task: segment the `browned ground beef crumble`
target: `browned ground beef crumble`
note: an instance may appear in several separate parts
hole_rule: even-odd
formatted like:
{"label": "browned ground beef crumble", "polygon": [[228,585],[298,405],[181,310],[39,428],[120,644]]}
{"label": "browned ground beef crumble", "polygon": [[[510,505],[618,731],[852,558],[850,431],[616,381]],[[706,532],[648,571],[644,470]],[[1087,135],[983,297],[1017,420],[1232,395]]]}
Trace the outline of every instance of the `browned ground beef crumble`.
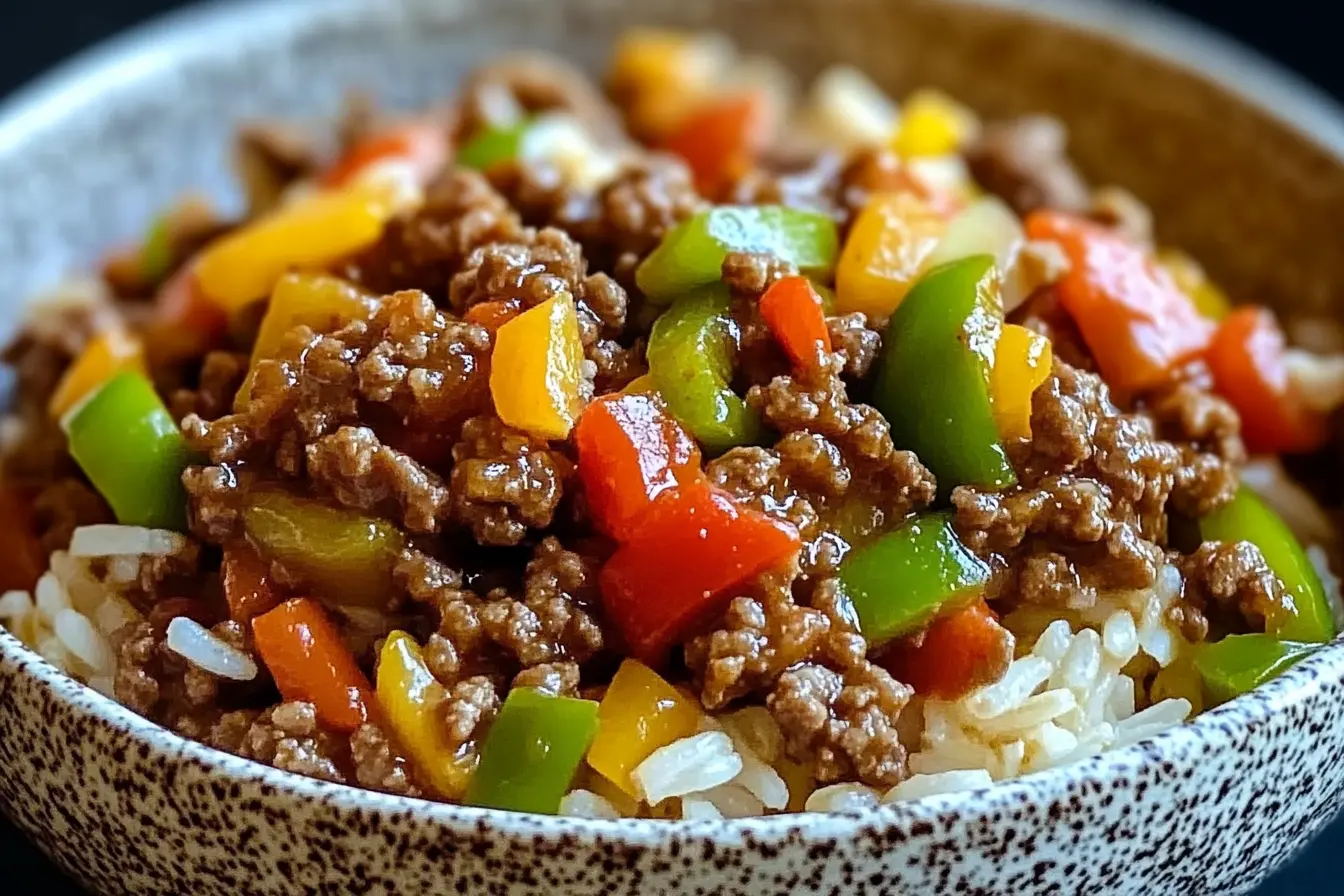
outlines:
{"label": "browned ground beef crumble", "polygon": [[[458,136],[469,135],[508,108],[572,110],[627,157],[618,176],[594,192],[568,187],[541,164],[513,163],[485,175],[449,168],[431,185],[423,206],[390,222],[378,243],[341,264],[339,272],[384,298],[372,319],[324,332],[295,328],[275,358],[258,363],[248,400],[233,402],[249,363],[245,352],[212,352],[187,363],[171,405],[199,462],[184,474],[194,541],[182,552],[144,564],[134,599],[147,612],[168,600],[250,654],[249,633],[220,614],[219,548],[241,536],[240,498],[259,483],[275,482],[394,522],[408,536],[387,610],[421,637],[427,664],[446,690],[439,712],[458,755],[474,752],[510,687],[530,686],[565,695],[600,692],[618,646],[602,620],[596,573],[612,546],[590,532],[576,479],[574,446],[513,431],[493,413],[489,385],[492,333],[462,316],[481,302],[510,301],[526,308],[565,292],[577,301],[588,396],[617,390],[645,372],[644,342],[652,319],[634,282],[634,269],[672,227],[706,206],[682,161],[625,145],[617,113],[583,77],[551,61],[527,58],[493,64],[472,77],[452,120]],[[738,331],[737,388],[778,435],[772,446],[735,448],[706,462],[709,478],[748,506],[796,525],[804,546],[794,566],[767,573],[734,596],[722,618],[686,645],[681,659],[707,709],[762,702],[781,724],[790,757],[810,764],[817,781],[895,785],[909,773],[897,722],[913,691],[872,661],[835,576],[851,541],[933,504],[936,480],[916,455],[893,442],[887,421],[863,398],[886,323],[855,313],[827,317],[835,352],[817,371],[794,370],[761,318],[758,301],[770,283],[797,270],[770,255],[742,253],[723,263]],[[1245,456],[1235,411],[1192,378],[1162,393],[1114,399],[1051,293],[1052,272],[1013,318],[1052,337],[1057,361],[1031,403],[1032,439],[1008,446],[1019,484],[1001,493],[963,486],[950,493],[958,532],[996,570],[989,595],[1001,612],[1024,604],[1075,610],[1088,607],[1106,590],[1150,588],[1168,560],[1184,572],[1186,589],[1173,611],[1187,636],[1259,629],[1284,589],[1252,545],[1207,543],[1184,555],[1169,542],[1168,513],[1201,516],[1231,500]],[[324,729],[310,703],[281,702],[267,677],[240,687],[189,665],[164,645],[164,612],[118,633],[116,696],[151,719],[226,750],[305,775],[408,795],[421,792],[405,759],[375,724],[344,736]],[[105,301],[71,311],[66,327],[26,335],[6,356],[18,368],[24,439],[8,453],[5,474],[38,488],[37,513],[45,548],[63,547],[76,526],[112,518],[71,462],[44,408],[58,377],[103,316],[135,312]],[[990,125],[965,157],[979,183],[1017,208],[1087,209],[1090,194],[1067,157],[1059,123],[1033,117]],[[832,155],[752,167],[726,193],[737,200],[825,210],[844,228],[900,163],[875,150],[846,163]],[[259,126],[244,131],[237,149],[253,211],[264,209],[317,163],[312,145],[285,131]],[[347,144],[376,113],[356,105],[342,127]],[[428,447],[405,439],[409,430],[432,430],[440,442]],[[301,590],[302,577],[275,564],[276,581]],[[384,629],[364,632],[365,657]]]}

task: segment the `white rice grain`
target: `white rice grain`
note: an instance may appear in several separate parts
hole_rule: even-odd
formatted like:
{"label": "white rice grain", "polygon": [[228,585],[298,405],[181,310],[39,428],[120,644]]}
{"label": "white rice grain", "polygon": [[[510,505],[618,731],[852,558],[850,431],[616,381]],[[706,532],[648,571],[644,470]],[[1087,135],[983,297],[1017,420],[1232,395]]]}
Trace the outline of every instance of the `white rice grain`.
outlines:
{"label": "white rice grain", "polygon": [[1026,745],[1023,740],[1018,739],[1002,745],[996,750],[998,763],[996,778],[1001,779],[1013,778],[1020,774],[1026,753]]}
{"label": "white rice grain", "polygon": [[777,722],[765,706],[747,706],[721,717],[724,728],[733,738],[735,743],[746,747],[767,763],[775,763],[783,753],[784,741],[782,732]]}
{"label": "white rice grain", "polygon": [[52,665],[61,670],[68,671],[71,657],[68,650],[60,639],[53,634],[40,640],[36,646],[36,652]]}
{"label": "white rice grain", "polygon": [[73,532],[68,553],[71,557],[88,558],[140,555],[166,555],[180,549],[186,542],[182,535],[172,531],[120,525],[101,524],[79,527]]}
{"label": "white rice grain", "polygon": [[96,628],[106,636],[110,636],[129,623],[137,620],[138,616],[135,610],[120,597],[112,595],[97,606],[92,619]]}
{"label": "white rice grain", "polygon": [[705,799],[686,797],[681,802],[681,819],[686,820],[709,820],[714,821],[723,820],[724,816],[713,803]]}
{"label": "white rice grain", "polygon": [[34,593],[36,608],[39,614],[46,623],[50,625],[61,611],[71,608],[69,597],[65,589],[52,572],[46,572],[39,578]]}
{"label": "white rice grain", "polygon": [[222,678],[237,681],[250,681],[258,675],[257,665],[251,657],[219,638],[194,620],[187,617],[176,617],[169,622],[166,632],[165,646],[201,669]]}
{"label": "white rice grain", "polygon": [[987,735],[1009,735],[1036,727],[1074,709],[1078,704],[1077,699],[1072,691],[1064,688],[1056,688],[1028,698],[1015,709],[992,718],[981,720],[980,731]]}
{"label": "white rice grain", "polygon": [[104,637],[87,617],[73,609],[66,609],[59,612],[53,621],[54,632],[68,651],[91,669],[95,674],[110,675],[114,669],[114,657],[111,647]]}
{"label": "white rice grain", "polygon": [[954,792],[984,788],[993,785],[993,780],[988,772],[982,769],[951,771],[939,774],[915,775],[891,788],[880,800],[883,804]]}
{"label": "white rice grain", "polygon": [[1042,684],[1049,678],[1053,670],[1051,662],[1043,657],[1029,656],[1014,661],[1005,674],[998,682],[982,688],[964,701],[964,706],[967,713],[980,720],[989,720],[1018,707]]}
{"label": "white rice grain", "polygon": [[559,809],[560,815],[601,819],[617,819],[621,817],[619,812],[610,801],[599,795],[590,791],[582,789],[572,790],[562,798]]}
{"label": "white rice grain", "polygon": [[739,747],[739,754],[742,761],[742,769],[731,783],[744,789],[768,809],[779,810],[787,806],[789,799],[789,791],[786,783],[776,770],[757,756],[753,751]]}
{"label": "white rice grain", "polygon": [[840,813],[862,813],[878,807],[880,803],[879,794],[873,789],[865,785],[853,783],[827,785],[815,791],[807,798],[804,808],[806,812]]}
{"label": "white rice grain", "polygon": [[728,735],[720,731],[706,731],[676,741],[656,750],[631,772],[631,778],[644,801],[652,805],[670,797],[708,790],[732,780],[742,770],[742,761]]}
{"label": "white rice grain", "polygon": [[1075,635],[1069,648],[1060,664],[1059,683],[1077,693],[1084,693],[1089,691],[1099,672],[1102,656],[1100,636],[1093,629],[1083,629]]}
{"label": "white rice grain", "polygon": [[1122,665],[1130,661],[1138,652],[1138,635],[1132,614],[1125,611],[1117,611],[1106,620],[1102,632],[1102,644],[1105,651],[1109,656]]}
{"label": "white rice grain", "polygon": [[1125,675],[1118,675],[1110,686],[1106,704],[1106,711],[1111,721],[1120,721],[1131,717],[1135,711],[1136,700],[1135,683],[1133,679]]}
{"label": "white rice grain", "polygon": [[1117,731],[1121,733],[1152,725],[1169,726],[1182,723],[1189,715],[1193,706],[1185,698],[1169,698],[1158,702],[1116,723]]}
{"label": "white rice grain", "polygon": [[34,610],[34,604],[31,596],[27,591],[17,590],[12,590],[0,595],[0,619],[9,622],[15,622],[24,618]]}
{"label": "white rice grain", "polygon": [[1072,638],[1072,629],[1066,620],[1059,619],[1050,623],[1039,637],[1032,650],[1032,654],[1056,663],[1062,660],[1070,645]]}
{"label": "white rice grain", "polygon": [[744,818],[755,817],[765,814],[765,807],[762,801],[745,788],[734,783],[730,783],[710,788],[704,791],[685,795],[686,799],[707,801],[713,805],[723,818]]}
{"label": "white rice grain", "polygon": [[1051,722],[1044,722],[1027,733],[1024,739],[1027,743],[1029,758],[1027,762],[1029,768],[1039,768],[1048,767],[1058,762],[1060,758],[1070,754],[1078,747],[1079,739],[1076,734]]}

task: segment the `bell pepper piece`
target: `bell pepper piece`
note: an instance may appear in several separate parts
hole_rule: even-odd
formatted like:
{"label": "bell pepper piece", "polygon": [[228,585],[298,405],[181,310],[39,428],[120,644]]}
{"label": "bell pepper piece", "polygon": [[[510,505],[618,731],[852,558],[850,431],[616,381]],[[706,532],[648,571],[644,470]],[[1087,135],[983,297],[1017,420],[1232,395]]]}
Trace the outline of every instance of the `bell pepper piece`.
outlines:
{"label": "bell pepper piece", "polygon": [[665,141],[663,148],[685,160],[692,172],[697,190],[704,196],[717,197],[750,167],[766,138],[766,98],[758,91],[748,91],[743,93],[716,98],[690,113]]}
{"label": "bell pepper piece", "polygon": [[1006,440],[1031,439],[1030,418],[1034,391],[1047,379],[1052,367],[1052,348],[1049,339],[1033,330],[1013,324],[1004,324],[998,344],[990,379],[993,411],[1001,436]]}
{"label": "bell pepper piece", "polygon": [[625,394],[657,394],[657,387],[653,377],[649,374],[644,374],[627,383],[621,392]]}
{"label": "bell pepper piece", "polygon": [[344,732],[353,732],[368,720],[373,699],[372,689],[338,630],[318,603],[306,598],[294,598],[253,619],[252,626],[255,645],[282,696],[288,701],[312,702],[320,720],[329,727]]}
{"label": "bell pepper piece", "polygon": [[32,498],[10,485],[0,484],[0,556],[6,559],[0,566],[0,594],[12,590],[31,592],[39,578],[48,566],[48,560],[35,534]]}
{"label": "bell pepper piece", "polygon": [[696,291],[678,300],[654,323],[646,353],[653,381],[674,417],[689,430],[708,452],[718,453],[736,446],[758,443],[763,436],[763,425],[757,413],[730,389],[736,344],[736,325],[729,313],[731,301],[725,287],[715,286]]}
{"label": "bell pepper piece", "polygon": [[1184,699],[1191,703],[1193,715],[1203,711],[1205,690],[1202,677],[1194,662],[1198,646],[1195,650],[1184,648],[1170,664],[1162,668],[1155,674],[1149,690],[1150,700],[1155,703],[1165,699]]}
{"label": "bell pepper piece", "polygon": [[900,681],[912,686],[918,694],[942,700],[956,700],[980,687],[997,681],[1004,675],[1013,659],[1015,642],[1013,634],[1001,625],[982,598],[966,607],[939,616],[920,634],[897,642],[882,654],[878,662]]}
{"label": "bell pepper piece", "polygon": [[791,813],[800,813],[805,811],[807,799],[816,788],[816,783],[813,763],[799,762],[782,756],[775,765],[776,770],[784,781],[789,793],[789,799],[785,811]]}
{"label": "bell pepper piece", "polygon": [[929,268],[979,254],[992,255],[1001,274],[1006,277],[1013,265],[1025,239],[1022,223],[1007,204],[996,196],[986,196],[976,200],[951,218],[944,236],[927,261]]}
{"label": "bell pepper piece", "polygon": [[945,217],[912,191],[873,196],[858,216],[846,240],[836,271],[836,308],[839,313],[861,312],[880,317],[891,314],[929,265],[929,260],[943,238],[948,225]]}
{"label": "bell pepper piece", "polygon": [[1062,212],[1036,211],[1025,220],[1029,239],[1055,241],[1062,247],[1072,266],[1055,287],[1061,303],[1076,323],[1104,378],[1112,387],[1131,393],[1161,385],[1180,366],[1205,351],[1213,337],[1213,326],[1167,276],[1144,252],[1101,226]]}
{"label": "bell pepper piece", "polygon": [[264,558],[281,562],[289,572],[299,578],[320,598],[339,604],[382,606],[393,587],[391,570],[404,544],[400,531],[389,522],[293,495],[275,487],[261,487],[251,490],[243,509],[244,530]]}
{"label": "bell pepper piece", "polygon": [[252,618],[270,611],[281,601],[271,582],[269,566],[250,545],[243,543],[233,543],[224,548],[221,569],[221,577],[225,598],[229,606],[231,619],[241,623],[249,622]]}
{"label": "bell pepper piece", "polygon": [[948,155],[958,152],[979,129],[978,118],[972,110],[940,91],[929,89],[923,89],[914,92],[907,97],[902,107],[899,125],[892,139],[892,148],[904,158]]}
{"label": "bell pepper piece", "polygon": [[320,185],[329,188],[340,188],[354,183],[376,166],[391,164],[404,165],[420,184],[427,183],[447,163],[449,151],[446,131],[442,126],[430,121],[413,121],[381,133],[374,134],[356,144],[320,177]]}
{"label": "bell pepper piece", "polygon": [[805,274],[825,280],[835,265],[838,249],[838,236],[835,222],[824,214],[777,206],[718,206],[684,221],[667,234],[657,248],[641,263],[636,273],[636,284],[650,301],[665,303],[698,287],[720,281],[723,261],[730,252],[767,252],[794,264]]}
{"label": "bell pepper piece", "polygon": [[164,214],[156,218],[147,232],[138,252],[139,260],[139,276],[145,284],[157,284],[168,274],[174,260],[171,231],[172,227],[172,215]]}
{"label": "bell pepper piece", "polygon": [[508,425],[544,438],[561,439],[566,438],[583,408],[580,387],[583,352],[574,300],[569,295],[555,297],[537,305],[501,326],[497,333],[491,363],[490,388],[498,416]]}
{"label": "bell pepper piece", "polygon": [[113,376],[64,419],[71,454],[122,524],[182,531],[186,521],[186,498],[180,477],[188,462],[188,450],[177,425],[146,377],[131,370]]}
{"label": "bell pepper piece", "polygon": [[92,338],[69,368],[65,372],[49,400],[48,411],[53,418],[60,419],[83,399],[118,372],[130,371],[147,375],[143,344],[138,337],[120,328],[105,331]]}
{"label": "bell pepper piece", "polygon": [[821,298],[805,277],[787,277],[777,281],[769,287],[759,302],[760,312],[775,338],[796,366],[814,369],[833,350]]}
{"label": "bell pepper piece", "polygon": [[578,471],[591,517],[598,530],[617,540],[623,539],[652,502],[661,492],[676,486],[679,480],[700,475],[700,453],[694,441],[663,409],[658,398],[644,394],[617,394],[602,396],[587,407],[575,428],[575,443],[579,454]]}
{"label": "bell pepper piece", "polygon": [[1176,285],[1193,303],[1199,313],[1212,321],[1222,320],[1231,311],[1231,301],[1218,285],[1211,280],[1201,265],[1192,257],[1180,250],[1167,248],[1156,252],[1156,263],[1163,269]]}
{"label": "bell pepper piece", "polygon": [[497,164],[513,160],[520,155],[525,137],[531,123],[527,118],[514,123],[487,128],[475,135],[458,149],[455,161],[459,166],[484,172]]}
{"label": "bell pepper piece", "polygon": [[1319,643],[1330,641],[1336,633],[1330,604],[1319,576],[1299,542],[1285,522],[1249,487],[1241,486],[1233,501],[1201,519],[1199,525],[1203,539],[1230,543],[1244,541],[1257,545],[1270,568],[1283,584],[1291,598],[1293,611],[1266,620],[1268,633],[1282,640]]}
{"label": "bell pepper piece", "polygon": [[549,695],[530,688],[515,688],[509,692],[481,748],[479,765],[470,782],[465,800],[469,805],[543,814],[557,814],[561,801],[575,775],[598,726],[598,704],[593,701]]}
{"label": "bell pepper piece", "polygon": [[644,514],[637,529],[606,563],[599,578],[606,612],[631,647],[633,656],[657,667],[669,647],[723,611],[732,596],[731,590],[758,574],[785,562],[800,549],[799,532],[791,525],[737,505],[724,493],[700,478],[660,494]]}
{"label": "bell pepper piece", "polygon": [[522,311],[520,302],[515,299],[482,302],[471,306],[464,315],[464,319],[468,322],[477,324],[492,332],[497,332],[500,327],[517,317]]}
{"label": "bell pepper piece", "polygon": [[935,475],[944,496],[957,485],[971,484],[1000,489],[1017,481],[1001,443],[988,383],[1001,330],[997,274],[991,257],[982,255],[947,264],[928,272],[899,307],[888,325],[874,391],[874,404],[888,419],[895,444],[914,450]]}
{"label": "bell pepper piece", "polygon": [[703,713],[697,702],[687,698],[648,667],[636,660],[625,659],[616,672],[598,708],[598,729],[587,756],[588,765],[630,796],[639,799],[641,794],[630,778],[630,772],[657,749],[695,733]]}
{"label": "bell pepper piece", "polygon": [[146,331],[145,350],[158,363],[171,363],[195,357],[221,342],[228,330],[228,315],[205,295],[200,287],[193,263],[188,263],[163,283],[156,295],[154,311]]}
{"label": "bell pepper piece", "polygon": [[292,269],[319,269],[377,241],[387,220],[398,210],[399,203],[385,183],[358,184],[346,189],[318,192],[276,210],[214,242],[201,253],[195,267],[200,288],[209,299],[227,311],[233,311],[269,295],[279,278]]}
{"label": "bell pepper piece", "polygon": [[1285,358],[1285,337],[1270,310],[1247,305],[1232,311],[1220,324],[1206,357],[1217,391],[1236,408],[1241,418],[1243,437],[1250,451],[1261,453],[1308,453],[1323,446],[1329,436],[1325,417],[1307,407],[1292,386]]}
{"label": "bell pepper piece", "polygon": [[896,637],[916,631],[942,611],[965,606],[980,596],[991,575],[990,566],[966,548],[957,535],[948,512],[922,514],[865,546],[851,551],[840,565],[839,578],[844,591],[854,606],[862,632],[870,644],[880,645]]}
{"label": "bell pepper piece", "polygon": [[1194,664],[1201,677],[1210,703],[1216,705],[1229,701],[1273,679],[1321,648],[1321,644],[1284,641],[1267,634],[1256,633],[1228,636],[1217,642],[1203,645],[1195,656]]}
{"label": "bell pepper piece", "polygon": [[379,706],[398,745],[407,752],[421,781],[438,797],[444,799],[460,799],[465,792],[475,766],[475,752],[460,755],[445,736],[441,707],[446,695],[445,689],[425,664],[420,647],[410,635],[400,630],[388,635],[380,651],[376,677],[376,692]]}
{"label": "bell pepper piece", "polygon": [[[369,319],[376,309],[378,300],[355,285],[342,279],[324,274],[291,273],[283,275],[276,283],[253,345],[249,368],[254,369],[260,361],[275,358],[287,333],[295,327],[305,325],[319,332],[328,331],[352,321]],[[251,392],[252,376],[250,371],[239,391],[237,403],[245,404]]]}

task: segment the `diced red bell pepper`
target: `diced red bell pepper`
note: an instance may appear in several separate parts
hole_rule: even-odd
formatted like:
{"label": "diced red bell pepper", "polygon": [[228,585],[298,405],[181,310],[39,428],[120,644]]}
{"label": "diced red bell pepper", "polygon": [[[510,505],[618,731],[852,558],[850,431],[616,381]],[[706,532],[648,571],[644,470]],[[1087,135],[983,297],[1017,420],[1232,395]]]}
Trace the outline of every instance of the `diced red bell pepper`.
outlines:
{"label": "diced red bell pepper", "polygon": [[946,700],[955,700],[981,686],[997,681],[1006,671],[1013,658],[1014,636],[999,623],[993,612],[981,598],[973,604],[935,619],[922,634],[899,640],[884,652],[877,661],[899,680],[909,684],[920,695]]}
{"label": "diced red bell pepper", "polygon": [[0,486],[0,558],[4,558],[0,565],[0,593],[10,590],[31,591],[47,565],[34,529],[32,499],[11,486]]}
{"label": "diced red bell pepper", "polygon": [[192,264],[188,263],[181,268],[161,286],[156,297],[155,309],[146,343],[147,349],[159,360],[170,361],[188,358],[200,353],[221,341],[228,329],[227,313],[204,294],[195,276]]}
{"label": "diced red bell pepper", "polygon": [[309,598],[295,598],[252,620],[256,648],[285,700],[312,702],[321,721],[330,727],[343,732],[354,732],[369,718],[370,708],[375,705],[372,687],[336,628],[320,605]]}
{"label": "diced red bell pepper", "polygon": [[795,365],[806,368],[813,368],[820,365],[833,349],[820,296],[805,277],[795,276],[781,279],[770,286],[760,300],[759,309],[770,330]]}
{"label": "diced red bell pepper", "polygon": [[1325,417],[1306,407],[1291,385],[1285,360],[1285,338],[1271,310],[1256,306],[1247,306],[1233,310],[1220,324],[1207,355],[1207,363],[1214,377],[1215,389],[1236,408],[1241,418],[1243,437],[1249,450],[1259,453],[1305,453],[1321,448],[1328,436]]}
{"label": "diced red bell pepper", "polygon": [[629,536],[636,521],[660,493],[700,475],[700,454],[697,444],[671,416],[666,413],[657,396],[641,393],[618,393],[601,397],[588,405],[576,425],[575,440],[579,455],[578,469],[593,522],[601,532],[620,541]]}
{"label": "diced red bell pepper", "polygon": [[1077,324],[1104,378],[1114,388],[1131,393],[1157,386],[1168,380],[1174,370],[1209,347],[1214,327],[1172,281],[1142,250],[1101,226],[1074,215],[1053,211],[1036,211],[1024,222],[1029,239],[1056,241],[1070,260],[1070,271],[1055,285],[1062,305]]}
{"label": "diced red bell pepper", "polygon": [[753,91],[733,94],[711,101],[690,114],[666,140],[664,148],[684,159],[691,169],[697,189],[708,197],[718,196],[733,180],[747,170],[766,139],[767,99],[761,91]]}
{"label": "diced red bell pepper", "polygon": [[397,162],[405,164],[415,173],[420,184],[427,183],[447,162],[449,150],[446,131],[440,124],[427,121],[415,121],[382,133],[373,134],[353,147],[320,177],[322,187],[339,187],[349,184],[374,166],[386,162]]}
{"label": "diced red bell pepper", "polygon": [[266,613],[278,604],[279,598],[270,580],[269,566],[250,545],[239,541],[224,548],[221,569],[221,576],[225,597],[230,609],[230,619],[245,624],[256,616]]}
{"label": "diced red bell pepper", "polygon": [[794,526],[736,504],[728,495],[701,478],[660,494],[641,518],[637,529],[605,564],[600,579],[605,610],[624,638],[635,657],[655,667],[665,660],[668,649],[722,613],[732,596],[732,590],[762,572],[786,562],[800,549],[800,537]]}
{"label": "diced red bell pepper", "polygon": [[467,322],[473,323],[481,326],[493,333],[506,323],[519,315],[522,311],[521,302],[516,299],[507,299],[484,302],[476,304],[467,309],[464,318]]}

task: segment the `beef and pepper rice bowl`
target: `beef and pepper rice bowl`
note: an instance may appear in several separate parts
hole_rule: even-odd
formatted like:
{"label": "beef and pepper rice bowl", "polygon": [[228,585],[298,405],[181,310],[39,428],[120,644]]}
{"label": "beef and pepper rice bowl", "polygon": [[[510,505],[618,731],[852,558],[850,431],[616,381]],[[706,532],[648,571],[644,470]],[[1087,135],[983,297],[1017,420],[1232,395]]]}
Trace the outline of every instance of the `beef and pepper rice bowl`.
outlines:
{"label": "beef and pepper rice bowl", "polygon": [[512,810],[605,817],[720,818],[803,811],[850,811],[999,781],[1145,739],[1263,683],[1334,638],[1339,616],[1335,526],[1310,486],[1344,391],[1344,332],[1328,321],[1282,321],[1258,305],[1233,305],[1190,256],[1157,242],[1146,207],[1120,187],[1088,185],[1069,160],[1063,126],[1045,115],[990,122],[936,89],[893,100],[856,69],[833,67],[801,89],[775,61],[742,55],[722,37],[646,30],[621,39],[600,86],[556,59],[515,54],[481,66],[445,104],[406,116],[356,95],[323,132],[282,121],[242,126],[234,152],[247,210],[229,215],[192,196],[163,211],[139,244],[108,255],[97,278],[69,282],[37,303],[5,358],[18,374],[12,409],[0,428],[0,622],[54,665],[180,735],[287,771],[386,792]]}

